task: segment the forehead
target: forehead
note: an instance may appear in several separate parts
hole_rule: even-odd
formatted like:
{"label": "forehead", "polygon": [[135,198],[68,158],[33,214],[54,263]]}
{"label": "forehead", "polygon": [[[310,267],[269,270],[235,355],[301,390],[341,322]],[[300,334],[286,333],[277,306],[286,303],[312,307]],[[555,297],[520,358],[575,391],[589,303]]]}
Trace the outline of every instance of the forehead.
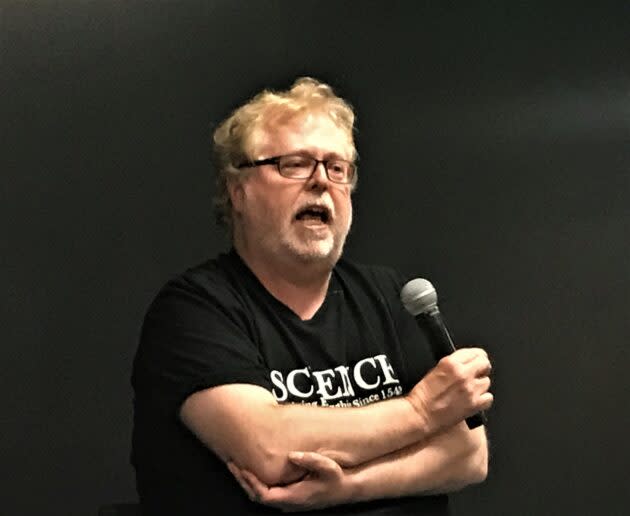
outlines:
{"label": "forehead", "polygon": [[268,119],[260,128],[254,136],[251,150],[254,158],[258,158],[292,153],[293,152],[306,152],[320,158],[326,155],[335,155],[347,159],[353,159],[353,145],[352,136],[347,130],[340,126],[329,116],[324,113],[303,113],[287,116],[278,116]]}

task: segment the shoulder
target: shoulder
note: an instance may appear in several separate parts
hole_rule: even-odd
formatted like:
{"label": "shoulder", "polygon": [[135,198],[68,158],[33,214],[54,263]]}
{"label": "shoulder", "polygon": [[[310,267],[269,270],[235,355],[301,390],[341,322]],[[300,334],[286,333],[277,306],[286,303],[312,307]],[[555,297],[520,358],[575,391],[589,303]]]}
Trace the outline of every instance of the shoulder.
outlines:
{"label": "shoulder", "polygon": [[239,285],[243,275],[238,272],[239,263],[231,253],[226,253],[189,268],[168,280],[158,292],[150,305],[146,314],[148,318],[167,315],[180,314],[190,312],[197,313],[211,307],[215,310],[223,308],[226,313],[230,312],[236,307],[242,305],[243,290]]}
{"label": "shoulder", "polygon": [[359,263],[348,259],[343,258],[338,263],[336,267],[336,271],[341,278],[356,283],[379,290],[384,294],[390,294],[394,293],[398,295],[405,281],[404,277],[396,270],[388,266]]}
{"label": "shoulder", "polygon": [[160,294],[167,292],[183,291],[203,293],[204,292],[213,292],[217,290],[229,290],[233,283],[234,270],[237,265],[231,254],[221,254],[217,257],[191,267],[169,279],[160,291]]}

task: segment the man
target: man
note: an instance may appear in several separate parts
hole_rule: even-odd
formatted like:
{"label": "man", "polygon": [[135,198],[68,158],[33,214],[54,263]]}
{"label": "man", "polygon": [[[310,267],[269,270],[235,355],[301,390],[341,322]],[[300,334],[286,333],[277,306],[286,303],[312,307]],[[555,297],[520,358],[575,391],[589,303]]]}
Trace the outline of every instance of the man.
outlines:
{"label": "man", "polygon": [[360,266],[340,258],[352,220],[351,193],[356,183],[353,110],[326,85],[309,78],[299,79],[288,92],[263,92],[235,111],[215,132],[220,216],[229,225],[234,249],[189,271],[166,285],[148,310],[134,367],[135,411],[132,455],[141,502],[146,514],[261,514],[295,510],[312,510],[324,514],[448,514],[447,493],[486,478],[487,444],[483,426],[470,431],[462,420],[492,404],[489,360],[483,349],[461,349],[435,364],[430,349],[412,317],[406,313],[398,298],[402,282],[390,269]]}

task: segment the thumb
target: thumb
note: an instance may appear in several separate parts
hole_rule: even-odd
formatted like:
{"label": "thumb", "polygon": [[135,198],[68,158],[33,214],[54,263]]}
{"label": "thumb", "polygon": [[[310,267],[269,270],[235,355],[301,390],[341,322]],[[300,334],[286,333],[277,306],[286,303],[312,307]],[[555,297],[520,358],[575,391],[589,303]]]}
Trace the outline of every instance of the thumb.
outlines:
{"label": "thumb", "polygon": [[336,473],[342,468],[334,460],[315,452],[290,452],[288,455],[288,459],[295,464],[311,472],[321,474],[331,474]]}

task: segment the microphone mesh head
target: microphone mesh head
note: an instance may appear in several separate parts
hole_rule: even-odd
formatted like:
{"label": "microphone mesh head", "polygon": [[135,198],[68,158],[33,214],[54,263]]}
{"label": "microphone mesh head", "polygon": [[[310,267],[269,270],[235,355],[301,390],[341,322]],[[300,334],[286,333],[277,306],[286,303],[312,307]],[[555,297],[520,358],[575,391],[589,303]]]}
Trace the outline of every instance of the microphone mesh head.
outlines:
{"label": "microphone mesh head", "polygon": [[400,297],[403,304],[408,312],[415,316],[428,311],[437,306],[437,293],[430,281],[422,278],[416,278],[405,284],[401,291]]}

